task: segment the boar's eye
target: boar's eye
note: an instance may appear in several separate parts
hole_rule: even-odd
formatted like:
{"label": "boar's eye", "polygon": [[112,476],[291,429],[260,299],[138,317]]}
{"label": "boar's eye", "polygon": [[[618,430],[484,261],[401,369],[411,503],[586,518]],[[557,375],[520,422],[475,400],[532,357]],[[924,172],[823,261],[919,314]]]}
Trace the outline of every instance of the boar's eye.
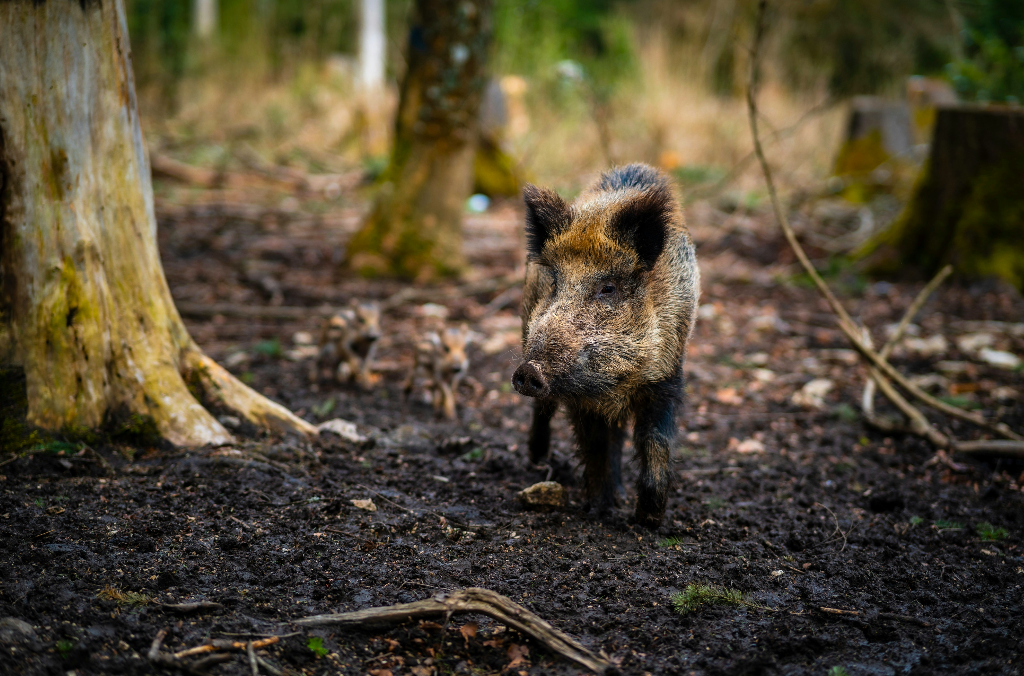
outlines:
{"label": "boar's eye", "polygon": [[603,300],[610,300],[617,296],[618,292],[618,286],[613,282],[601,282],[598,286],[597,298]]}

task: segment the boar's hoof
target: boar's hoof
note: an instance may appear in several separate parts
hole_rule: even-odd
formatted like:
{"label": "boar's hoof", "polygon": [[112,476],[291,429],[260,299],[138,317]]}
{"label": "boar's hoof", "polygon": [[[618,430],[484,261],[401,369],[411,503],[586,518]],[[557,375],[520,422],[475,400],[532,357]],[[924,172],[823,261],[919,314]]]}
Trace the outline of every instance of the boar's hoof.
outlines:
{"label": "boar's hoof", "polygon": [[530,361],[520,365],[513,375],[512,381],[513,385],[518,392],[523,395],[533,397],[544,397],[549,393],[549,389],[547,381],[538,365],[534,362]]}
{"label": "boar's hoof", "polygon": [[661,525],[664,515],[663,511],[659,513],[637,510],[635,516],[636,522],[641,526],[653,530],[658,529]]}

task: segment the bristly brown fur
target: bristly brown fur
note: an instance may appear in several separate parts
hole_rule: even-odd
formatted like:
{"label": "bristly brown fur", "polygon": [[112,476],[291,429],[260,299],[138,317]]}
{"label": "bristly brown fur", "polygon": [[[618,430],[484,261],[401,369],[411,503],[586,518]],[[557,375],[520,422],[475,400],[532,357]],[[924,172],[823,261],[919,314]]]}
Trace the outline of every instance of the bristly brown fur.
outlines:
{"label": "bristly brown fur", "polygon": [[599,509],[609,506],[617,473],[622,434],[612,433],[634,419],[634,442],[641,471],[637,516],[644,523],[660,522],[667,494],[669,446],[675,433],[674,413],[682,390],[682,363],[694,323],[699,290],[699,276],[693,246],[666,176],[649,166],[636,164],[610,171],[569,205],[551,191],[530,186],[524,191],[529,258],[523,303],[524,362],[513,381],[519,392],[538,397],[530,446],[535,461],[547,454],[547,421],[560,404],[566,407],[577,428],[580,455],[586,466],[588,494]]}

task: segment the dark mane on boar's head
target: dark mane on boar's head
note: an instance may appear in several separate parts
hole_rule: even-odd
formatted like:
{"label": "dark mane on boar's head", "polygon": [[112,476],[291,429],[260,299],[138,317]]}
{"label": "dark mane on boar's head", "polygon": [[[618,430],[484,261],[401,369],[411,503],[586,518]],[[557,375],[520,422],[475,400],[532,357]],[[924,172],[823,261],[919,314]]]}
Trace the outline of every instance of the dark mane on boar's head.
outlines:
{"label": "dark mane on boar's head", "polygon": [[648,165],[634,164],[611,170],[570,205],[553,191],[529,185],[524,189],[528,259],[523,301],[523,362],[513,375],[513,385],[520,394],[536,398],[529,444],[531,459],[537,463],[547,455],[550,436],[550,420],[560,405],[564,405],[575,429],[590,505],[600,513],[609,510],[621,485],[621,452],[625,426],[632,418],[639,475],[636,517],[644,525],[657,526],[663,517],[668,492],[670,447],[676,433],[675,414],[683,392],[682,366],[688,341],[692,333],[699,292],[699,275],[693,245],[667,177]]}

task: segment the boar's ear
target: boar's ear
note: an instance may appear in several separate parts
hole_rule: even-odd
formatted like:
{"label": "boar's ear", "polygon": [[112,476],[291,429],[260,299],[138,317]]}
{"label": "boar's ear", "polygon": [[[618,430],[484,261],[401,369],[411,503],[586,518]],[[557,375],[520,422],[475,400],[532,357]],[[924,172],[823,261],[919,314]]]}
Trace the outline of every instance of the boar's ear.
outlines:
{"label": "boar's ear", "polygon": [[667,229],[672,218],[674,209],[674,200],[669,190],[660,187],[646,190],[628,198],[613,216],[610,223],[610,235],[621,243],[636,251],[644,267],[649,270],[653,267],[664,247],[667,234]]}
{"label": "boar's ear", "polygon": [[533,258],[539,257],[546,242],[550,237],[565,228],[571,220],[571,209],[560,196],[552,190],[528,184],[523,188],[523,194],[526,207],[526,234],[528,255]]}

